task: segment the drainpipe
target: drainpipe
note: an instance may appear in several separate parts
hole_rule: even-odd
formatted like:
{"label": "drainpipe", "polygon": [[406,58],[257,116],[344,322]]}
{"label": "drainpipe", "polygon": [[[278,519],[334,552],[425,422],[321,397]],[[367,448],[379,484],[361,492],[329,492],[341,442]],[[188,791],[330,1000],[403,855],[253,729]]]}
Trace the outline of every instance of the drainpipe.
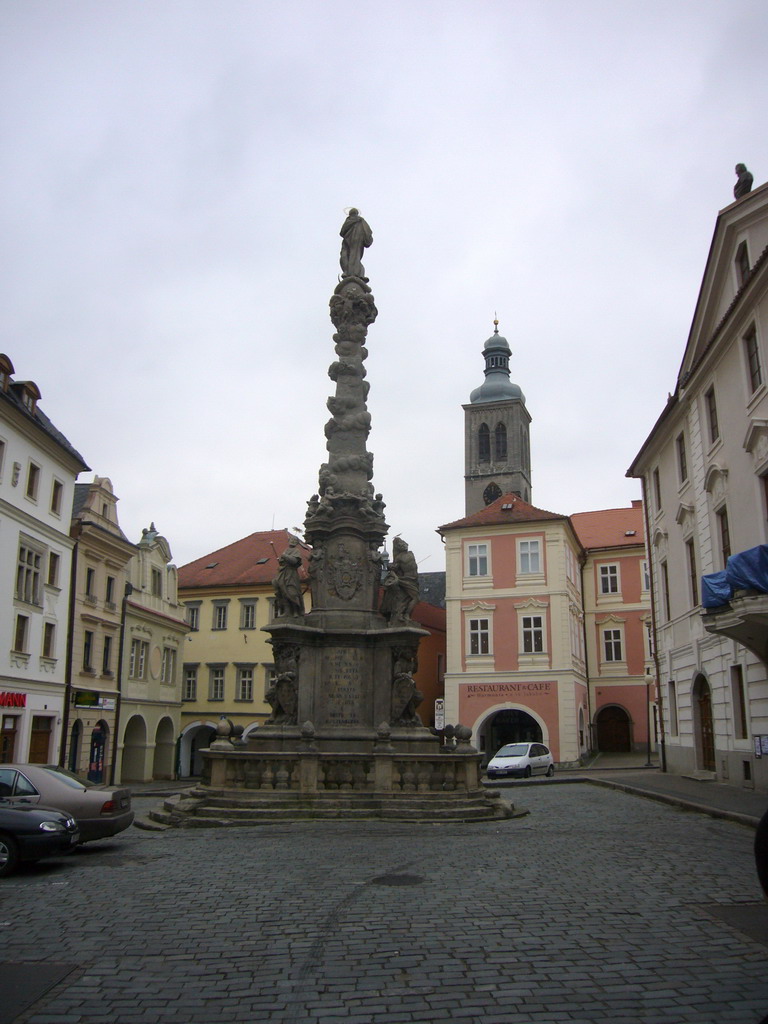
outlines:
{"label": "drainpipe", "polygon": [[[655,593],[654,566],[650,548],[650,536],[649,509],[645,474],[640,477],[641,483],[645,532],[645,543],[649,575],[651,619],[651,652],[654,668],[656,683],[656,702],[658,709],[660,760],[660,769],[666,773],[666,756],[662,689],[660,683],[660,675],[658,655],[656,606]],[[650,760],[650,714],[649,712],[648,728],[649,732],[648,738],[649,762]]]}
{"label": "drainpipe", "polygon": [[590,676],[588,660],[588,651],[586,617],[584,610],[585,601],[584,597],[585,593],[584,584],[584,570],[586,562],[586,556],[582,555],[580,559],[581,603],[582,617],[582,628],[584,652],[584,659],[586,682],[588,718],[589,744],[589,752],[593,753],[595,748],[592,713]]}
{"label": "drainpipe", "polygon": [[72,695],[72,671],[75,607],[77,565],[79,544],[76,540],[72,552],[69,597],[69,606],[65,668],[65,680],[64,703],[62,718],[62,731],[59,749],[59,766],[65,768],[67,755],[70,711]]}
{"label": "drainpipe", "polygon": [[117,760],[122,691],[122,678],[124,658],[124,645],[126,618],[128,598],[133,591],[133,587],[130,582],[126,582],[121,605],[121,616],[117,673],[117,691],[115,707],[114,730],[114,737],[112,747],[112,759],[110,769],[110,785],[115,786],[116,766]]}

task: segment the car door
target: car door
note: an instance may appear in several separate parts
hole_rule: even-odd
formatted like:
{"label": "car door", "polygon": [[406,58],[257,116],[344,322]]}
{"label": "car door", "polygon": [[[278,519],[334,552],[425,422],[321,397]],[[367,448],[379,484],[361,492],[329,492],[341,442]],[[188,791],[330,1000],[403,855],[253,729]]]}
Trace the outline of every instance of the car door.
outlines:
{"label": "car door", "polygon": [[39,803],[40,795],[38,791],[24,775],[15,769],[0,768],[0,794],[4,794],[11,804],[32,805]]}
{"label": "car door", "polygon": [[547,769],[547,761],[545,748],[540,744],[533,744],[531,749],[532,769],[532,773],[545,773]]}

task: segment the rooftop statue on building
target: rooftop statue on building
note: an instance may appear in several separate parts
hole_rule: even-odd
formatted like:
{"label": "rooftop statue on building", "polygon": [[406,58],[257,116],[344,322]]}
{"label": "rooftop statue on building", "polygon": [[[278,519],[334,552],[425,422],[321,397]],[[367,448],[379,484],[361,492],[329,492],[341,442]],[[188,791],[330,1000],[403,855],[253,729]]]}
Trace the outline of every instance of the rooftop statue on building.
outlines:
{"label": "rooftop statue on building", "polygon": [[734,187],[734,195],[735,199],[739,199],[751,192],[753,183],[753,175],[747,169],[743,163],[738,163],[735,167],[735,172],[737,176],[737,181]]}

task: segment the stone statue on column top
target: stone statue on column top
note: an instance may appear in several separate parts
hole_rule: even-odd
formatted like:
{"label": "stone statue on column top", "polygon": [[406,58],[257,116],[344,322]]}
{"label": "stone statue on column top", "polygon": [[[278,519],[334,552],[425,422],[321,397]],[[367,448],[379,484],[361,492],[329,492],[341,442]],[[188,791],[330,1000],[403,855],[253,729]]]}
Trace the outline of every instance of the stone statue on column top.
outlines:
{"label": "stone statue on column top", "polygon": [[360,216],[359,211],[352,207],[340,231],[342,239],[340,262],[343,277],[352,276],[367,280],[362,262],[363,251],[372,244],[373,238],[371,229],[367,222]]}

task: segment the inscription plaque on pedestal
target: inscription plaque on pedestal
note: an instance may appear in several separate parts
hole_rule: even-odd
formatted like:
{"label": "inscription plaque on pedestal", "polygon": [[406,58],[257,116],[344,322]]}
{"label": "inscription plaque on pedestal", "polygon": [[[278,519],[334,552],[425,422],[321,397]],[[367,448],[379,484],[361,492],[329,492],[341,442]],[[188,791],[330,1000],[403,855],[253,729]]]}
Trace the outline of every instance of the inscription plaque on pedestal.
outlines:
{"label": "inscription plaque on pedestal", "polygon": [[356,648],[333,648],[323,653],[323,692],[326,724],[330,726],[347,726],[364,724],[363,706],[365,667],[364,652]]}

